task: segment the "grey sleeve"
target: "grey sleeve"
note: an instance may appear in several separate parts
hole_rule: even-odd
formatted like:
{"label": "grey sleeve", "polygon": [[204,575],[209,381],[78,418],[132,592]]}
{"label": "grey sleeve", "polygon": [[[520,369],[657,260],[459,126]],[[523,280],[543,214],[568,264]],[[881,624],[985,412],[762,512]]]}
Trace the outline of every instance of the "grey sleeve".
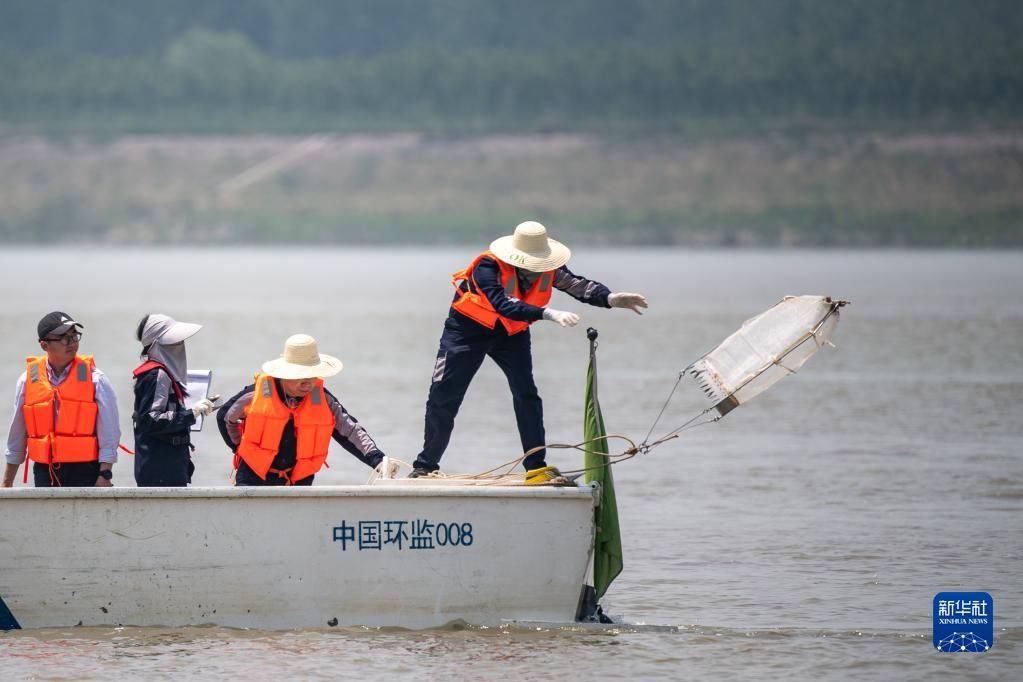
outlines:
{"label": "grey sleeve", "polygon": [[176,413],[175,409],[169,405],[169,396],[172,389],[171,380],[168,374],[161,370],[157,372],[155,391],[152,403],[148,412],[150,419],[154,422],[168,422],[173,421]]}
{"label": "grey sleeve", "polygon": [[565,265],[555,270],[554,287],[568,294],[579,301],[598,307],[610,308],[608,297],[611,292],[609,288],[603,284],[572,273]]}
{"label": "grey sleeve", "polygon": [[328,404],[332,410],[335,421],[334,438],[348,451],[369,466],[373,467],[377,465],[384,455],[373,439],[356,418],[349,413],[332,394],[327,393]]}
{"label": "grey sleeve", "polygon": [[245,417],[244,409],[251,404],[254,395],[254,391],[248,391],[237,398],[228,408],[224,418],[224,422],[227,435],[233,443],[235,448],[240,444],[242,435],[241,424]]}

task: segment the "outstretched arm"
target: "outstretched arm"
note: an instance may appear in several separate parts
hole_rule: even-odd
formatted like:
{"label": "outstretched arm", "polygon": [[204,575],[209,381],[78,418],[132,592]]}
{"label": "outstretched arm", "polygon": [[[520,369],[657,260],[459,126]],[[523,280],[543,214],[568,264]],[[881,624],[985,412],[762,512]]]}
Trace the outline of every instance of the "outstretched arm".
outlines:
{"label": "outstretched arm", "polygon": [[[640,294],[623,292],[619,293],[611,293],[608,287],[600,283],[572,273],[565,265],[555,272],[554,286],[582,302],[599,307],[616,308],[629,308],[638,314],[642,314],[640,308],[648,308],[646,297]],[[558,322],[564,326],[571,326],[578,322],[578,316],[571,313],[560,313],[560,311],[551,311],[548,307],[551,317],[545,313],[544,318]],[[557,315],[570,315],[576,319],[564,321]]]}
{"label": "outstretched arm", "polygon": [[609,288],[603,284],[572,272],[564,265],[555,271],[553,286],[582,302],[593,306],[606,308],[611,307],[608,302]]}
{"label": "outstretched arm", "polygon": [[335,421],[334,439],[351,454],[371,468],[377,467],[383,458],[384,454],[366,430],[353,415],[349,413],[331,393],[326,392],[328,403],[334,415]]}

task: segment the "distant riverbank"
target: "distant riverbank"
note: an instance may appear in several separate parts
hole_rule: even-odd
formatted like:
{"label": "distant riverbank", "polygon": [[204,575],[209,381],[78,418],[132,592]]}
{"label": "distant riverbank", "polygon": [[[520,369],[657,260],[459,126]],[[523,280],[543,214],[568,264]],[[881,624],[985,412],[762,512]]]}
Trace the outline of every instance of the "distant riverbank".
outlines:
{"label": "distant riverbank", "polygon": [[708,246],[898,246],[1023,247],[1023,132],[924,134],[859,133],[738,137],[695,142],[660,136],[626,140],[571,134],[437,138],[419,134],[288,136],[121,136],[108,138],[12,136],[0,138],[0,240],[6,243],[424,244],[482,242],[530,217],[548,223],[552,233],[593,244]]}

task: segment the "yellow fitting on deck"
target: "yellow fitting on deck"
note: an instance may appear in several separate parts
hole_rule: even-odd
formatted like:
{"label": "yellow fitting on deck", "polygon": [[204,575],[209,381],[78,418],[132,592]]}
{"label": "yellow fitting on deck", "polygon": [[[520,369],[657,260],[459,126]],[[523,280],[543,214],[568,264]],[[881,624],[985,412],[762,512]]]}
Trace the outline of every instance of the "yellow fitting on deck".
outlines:
{"label": "yellow fitting on deck", "polygon": [[536,485],[543,484],[561,476],[560,470],[553,466],[547,466],[526,471],[525,485]]}

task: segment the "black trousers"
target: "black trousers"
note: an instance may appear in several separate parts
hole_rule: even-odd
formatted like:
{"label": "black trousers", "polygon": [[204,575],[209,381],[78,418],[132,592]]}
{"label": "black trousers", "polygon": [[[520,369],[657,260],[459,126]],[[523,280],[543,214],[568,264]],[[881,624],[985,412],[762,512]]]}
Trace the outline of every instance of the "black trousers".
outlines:
{"label": "black trousers", "polygon": [[138,487],[156,487],[160,486],[183,487],[188,485],[195,467],[191,459],[189,431],[185,429],[177,436],[158,436],[136,432],[135,437],[136,450],[134,460],[135,479]]}
{"label": "black trousers", "polygon": [[33,479],[36,487],[94,487],[98,477],[99,467],[99,461],[90,462],[53,464],[52,476],[49,465],[33,462]]}
{"label": "black trousers", "polygon": [[[431,471],[438,470],[440,460],[449,443],[456,416],[472,379],[487,355],[497,364],[506,376],[513,400],[513,407],[523,452],[544,444],[543,404],[534,381],[529,330],[509,336],[501,324],[490,330],[453,311],[446,320],[440,343],[426,407],[423,449],[414,462],[415,467]],[[526,457],[523,464],[527,470],[545,465],[545,449]]]}

